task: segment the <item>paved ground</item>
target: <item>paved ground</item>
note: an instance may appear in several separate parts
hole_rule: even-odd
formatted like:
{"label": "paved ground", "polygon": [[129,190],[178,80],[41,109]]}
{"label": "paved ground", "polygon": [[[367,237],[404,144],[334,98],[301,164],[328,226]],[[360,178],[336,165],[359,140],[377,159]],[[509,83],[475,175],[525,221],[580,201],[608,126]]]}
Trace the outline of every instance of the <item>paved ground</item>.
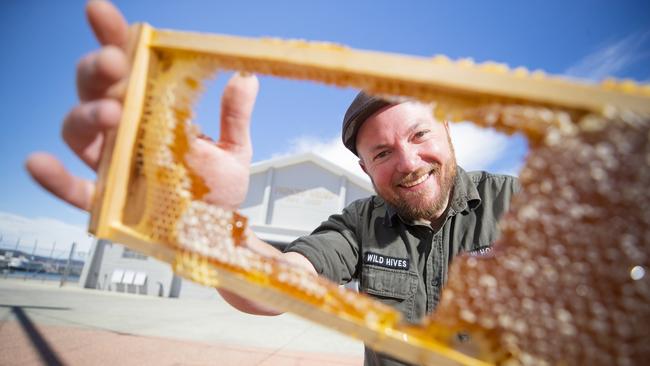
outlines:
{"label": "paved ground", "polygon": [[90,290],[19,280],[0,279],[0,365],[204,365],[208,364],[245,366],[250,365],[362,365],[363,348],[360,343],[293,316],[266,317],[252,316],[238,312],[221,300],[202,300],[168,299]]}

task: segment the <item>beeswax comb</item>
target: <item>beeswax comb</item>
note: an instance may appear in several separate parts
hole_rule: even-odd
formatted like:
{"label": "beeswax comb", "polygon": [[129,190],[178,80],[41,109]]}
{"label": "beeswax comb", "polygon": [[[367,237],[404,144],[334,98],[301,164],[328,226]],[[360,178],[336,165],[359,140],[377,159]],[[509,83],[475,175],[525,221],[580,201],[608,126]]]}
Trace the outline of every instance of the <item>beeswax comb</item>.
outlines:
{"label": "beeswax comb", "polygon": [[[429,59],[350,49],[339,45],[295,40],[259,39],[158,30],[143,23],[132,27],[132,64],[119,131],[106,138],[89,230],[99,238],[115,241],[171,264],[177,273],[198,283],[225,288],[240,295],[296,314],[359,339],[375,349],[412,363],[431,365],[482,365],[515,361],[526,363],[554,357],[553,348],[547,353],[525,342],[529,337],[477,322],[459,310],[453,299],[471,292],[467,284],[499,281],[498,275],[485,279],[494,269],[487,265],[486,273],[474,272],[444,292],[440,311],[454,317],[443,322],[434,316],[419,325],[405,324],[398,312],[361,294],[357,294],[269,258],[263,257],[245,248],[247,218],[200,201],[209,188],[183,162],[189,140],[195,132],[191,124],[192,108],[204,80],[221,70],[233,70],[356,88],[391,98],[406,98],[435,103],[435,117],[452,121],[467,120],[507,132],[521,131],[531,142],[531,160],[537,151],[549,148],[562,149],[561,142],[590,133],[601,133],[611,126],[622,126],[623,130],[647,131],[650,112],[650,87],[630,82],[608,81],[600,85],[584,84],[492,63],[475,64],[468,60],[452,61],[440,56]],[[452,344],[457,331],[467,331],[477,344],[469,355],[454,349]],[[506,221],[514,233],[525,231],[525,222],[516,215],[529,208],[521,201],[512,203],[514,214]],[[647,184],[648,176],[633,178],[633,184]],[[522,176],[524,193],[534,185]],[[469,313],[476,317],[473,307],[482,303],[467,303]],[[634,147],[627,153],[636,157],[644,155]],[[574,360],[568,356],[559,354],[559,362]],[[640,249],[650,249],[647,240],[638,244]],[[495,246],[508,249],[508,244],[501,241]],[[643,321],[648,319],[647,311],[639,313]],[[645,221],[632,224],[636,229],[643,226]],[[532,197],[540,197],[539,189],[531,193]],[[460,263],[471,266],[473,262],[466,259]],[[532,167],[529,177],[539,173]],[[559,241],[560,248],[571,244]],[[645,279],[634,284],[648,285]],[[531,349],[522,349],[521,344],[530,345]],[[607,136],[593,135],[604,141]],[[480,293],[488,300],[490,293]]]}

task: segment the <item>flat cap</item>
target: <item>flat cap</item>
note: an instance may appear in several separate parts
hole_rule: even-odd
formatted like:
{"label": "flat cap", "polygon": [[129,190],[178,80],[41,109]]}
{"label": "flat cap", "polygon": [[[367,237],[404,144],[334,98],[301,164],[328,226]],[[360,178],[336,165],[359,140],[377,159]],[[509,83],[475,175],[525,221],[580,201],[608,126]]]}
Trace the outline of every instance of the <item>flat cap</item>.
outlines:
{"label": "flat cap", "polygon": [[361,91],[357,95],[348,108],[343,121],[342,130],[342,140],[344,145],[351,151],[358,156],[356,149],[356,138],[358,131],[363,123],[371,116],[380,109],[391,104],[385,100],[375,96],[369,95]]}

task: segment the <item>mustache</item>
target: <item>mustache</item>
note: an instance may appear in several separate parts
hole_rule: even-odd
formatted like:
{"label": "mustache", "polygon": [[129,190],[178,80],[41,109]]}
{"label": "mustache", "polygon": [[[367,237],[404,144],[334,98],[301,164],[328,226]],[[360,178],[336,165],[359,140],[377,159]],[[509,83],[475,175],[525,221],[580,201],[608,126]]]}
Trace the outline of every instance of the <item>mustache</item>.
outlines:
{"label": "mustache", "polygon": [[396,179],[395,185],[399,185],[414,181],[422,176],[430,173],[435,176],[439,175],[441,172],[441,164],[435,162],[420,168],[416,170],[409,173],[400,179]]}

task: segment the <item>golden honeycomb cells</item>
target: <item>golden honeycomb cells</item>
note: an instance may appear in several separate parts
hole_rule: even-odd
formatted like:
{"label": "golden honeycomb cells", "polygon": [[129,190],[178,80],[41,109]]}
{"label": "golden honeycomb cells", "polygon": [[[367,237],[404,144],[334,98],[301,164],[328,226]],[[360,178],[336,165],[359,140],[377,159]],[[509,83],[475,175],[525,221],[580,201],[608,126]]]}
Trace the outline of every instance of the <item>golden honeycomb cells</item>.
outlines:
{"label": "golden honeycomb cells", "polygon": [[[393,309],[363,296],[359,296],[324,279],[276,258],[262,256],[244,245],[245,222],[243,217],[235,213],[204,202],[195,200],[191,202],[177,223],[177,242],[183,253],[177,261],[177,270],[189,275],[195,281],[206,284],[217,282],[217,275],[208,268],[211,263],[222,268],[228,268],[231,272],[238,273],[261,285],[278,289],[286,292],[303,301],[331,312],[357,318],[371,326],[379,324],[394,326],[400,319],[399,313]],[[197,265],[197,269],[193,269],[193,265]]]}
{"label": "golden honeycomb cells", "polygon": [[[174,246],[176,242],[174,227],[185,209],[192,200],[200,198],[209,191],[202,180],[187,168],[184,160],[189,148],[189,141],[196,133],[196,128],[192,124],[192,107],[201,90],[201,83],[215,74],[217,67],[207,58],[187,53],[177,53],[158,51],[153,53],[143,111],[138,133],[139,138],[136,147],[137,168],[131,179],[132,186],[138,181],[144,181],[145,193],[144,210],[133,221],[139,232],[146,233],[153,241]],[[127,202],[125,212],[131,211],[130,205],[139,206],[134,202]]]}
{"label": "golden honeycomb cells", "polygon": [[527,163],[520,176],[523,190],[514,200],[510,211],[501,223],[502,235],[489,258],[459,257],[452,264],[448,285],[443,292],[441,303],[431,320],[435,324],[474,332],[494,350],[506,351],[495,361],[537,365],[643,365],[650,357],[650,277],[644,274],[649,265],[650,245],[650,153],[650,119],[628,114],[626,118],[605,119],[599,116],[585,116],[575,129],[562,131],[558,128],[548,132],[546,140],[532,147]]}

